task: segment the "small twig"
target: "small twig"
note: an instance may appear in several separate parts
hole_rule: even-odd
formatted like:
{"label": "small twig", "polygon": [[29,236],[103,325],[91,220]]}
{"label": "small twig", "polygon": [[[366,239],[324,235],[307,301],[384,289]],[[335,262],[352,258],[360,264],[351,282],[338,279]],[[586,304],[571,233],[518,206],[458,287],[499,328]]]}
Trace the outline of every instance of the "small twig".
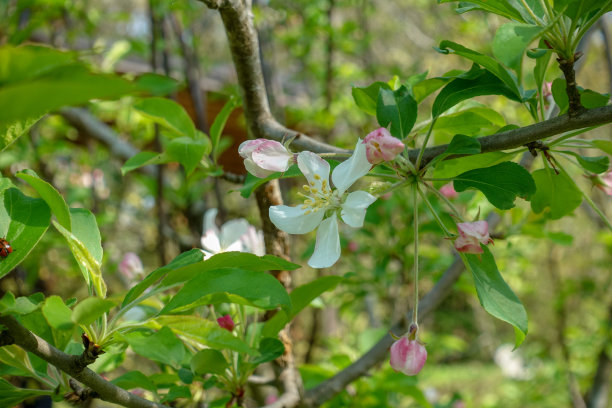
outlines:
{"label": "small twig", "polygon": [[581,57],[582,53],[577,53],[570,59],[564,59],[560,57],[557,59],[560,68],[564,75],[566,82],[566,91],[569,100],[568,115],[571,119],[578,116],[586,110],[582,105],[580,99],[580,94],[578,90],[575,76],[574,63]]}

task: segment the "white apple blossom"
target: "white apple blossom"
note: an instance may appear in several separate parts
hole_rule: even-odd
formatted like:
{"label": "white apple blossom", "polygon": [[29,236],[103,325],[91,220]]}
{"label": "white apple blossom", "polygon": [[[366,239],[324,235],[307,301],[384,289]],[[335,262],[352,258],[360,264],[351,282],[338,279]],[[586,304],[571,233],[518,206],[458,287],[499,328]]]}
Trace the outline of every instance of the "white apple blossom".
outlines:
{"label": "white apple blossom", "polygon": [[220,230],[216,225],[215,220],[219,210],[212,208],[205,213],[204,220],[204,233],[201,238],[202,251],[205,255],[204,259],[208,259],[213,255],[218,253],[234,251],[247,252],[260,256],[265,254],[265,247],[263,243],[263,233],[257,230],[252,226],[243,218],[231,220],[222,225]]}
{"label": "white apple blossom", "polygon": [[302,205],[291,207],[284,205],[270,207],[269,213],[271,221],[280,229],[291,234],[303,234],[312,231],[318,227],[314,252],[307,264],[314,268],[325,268],[333,265],[340,258],[340,244],[337,217],[338,213],[343,221],[351,227],[362,227],[366,211],[369,205],[375,201],[376,197],[364,191],[357,191],[346,194],[347,189],[358,179],[368,173],[372,166],[366,158],[366,146],[360,139],[357,143],[353,155],[347,160],[336,167],[331,176],[334,185],[336,189],[332,189],[329,182],[330,164],[314,153],[306,151],[299,153],[297,159],[298,166],[308,181],[308,185],[303,186],[305,193],[300,194],[306,197]]}

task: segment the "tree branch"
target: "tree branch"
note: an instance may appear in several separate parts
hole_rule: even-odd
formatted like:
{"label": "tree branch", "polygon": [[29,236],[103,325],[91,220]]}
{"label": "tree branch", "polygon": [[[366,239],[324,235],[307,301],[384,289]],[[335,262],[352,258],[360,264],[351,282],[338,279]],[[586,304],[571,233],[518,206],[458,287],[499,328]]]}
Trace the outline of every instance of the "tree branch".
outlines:
{"label": "tree branch", "polygon": [[61,370],[88,387],[99,395],[99,398],[105,401],[121,405],[128,408],[168,408],[167,406],[150,401],[137,396],[105,380],[99,375],[88,368],[83,368],[80,363],[81,356],[75,355],[69,355],[59,350],[28,330],[23,326],[12,316],[0,316],[0,323],[6,327],[14,339],[14,343],[24,349],[36,355]]}

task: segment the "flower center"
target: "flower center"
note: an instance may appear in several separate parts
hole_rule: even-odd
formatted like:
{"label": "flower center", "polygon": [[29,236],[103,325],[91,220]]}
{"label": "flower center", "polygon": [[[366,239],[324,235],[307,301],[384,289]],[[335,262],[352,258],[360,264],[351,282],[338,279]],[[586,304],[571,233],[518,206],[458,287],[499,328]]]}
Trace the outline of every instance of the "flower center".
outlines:
{"label": "flower center", "polygon": [[337,194],[329,187],[327,180],[322,180],[319,175],[315,174],[314,177],[315,181],[311,181],[308,185],[304,185],[303,188],[306,193],[300,193],[298,194],[305,198],[304,203],[301,207],[302,209],[306,210],[305,214],[318,211],[321,209],[325,210],[335,208],[340,206],[340,200]]}

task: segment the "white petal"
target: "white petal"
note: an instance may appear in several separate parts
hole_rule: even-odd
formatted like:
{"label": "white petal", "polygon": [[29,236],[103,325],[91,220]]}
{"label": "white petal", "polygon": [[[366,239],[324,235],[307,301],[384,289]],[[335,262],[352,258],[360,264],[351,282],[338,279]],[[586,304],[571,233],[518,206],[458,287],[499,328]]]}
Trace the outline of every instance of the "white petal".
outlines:
{"label": "white petal", "polygon": [[271,174],[275,173],[275,171],[266,170],[259,167],[250,159],[245,159],[244,162],[245,169],[251,174],[259,178],[264,178],[270,175]]}
{"label": "white petal", "polygon": [[324,216],[324,211],[311,212],[306,215],[306,210],[301,208],[301,206],[291,207],[283,205],[276,206],[271,206],[269,210],[269,216],[274,225],[281,230],[293,234],[301,234],[309,232],[315,229],[321,222]]}
{"label": "white petal", "polygon": [[316,242],[314,252],[308,262],[309,266],[316,268],[324,268],[332,266],[339,258],[341,253],[340,242],[338,231],[338,224],[335,212],[332,216],[324,220],[321,223],[317,231]]}
{"label": "white petal", "polygon": [[367,209],[376,199],[376,197],[364,191],[356,191],[349,193],[343,205],[342,203],[341,217],[345,223],[352,227],[362,227]]}
{"label": "white petal", "polygon": [[248,231],[249,224],[246,220],[241,218],[228,221],[221,228],[221,235],[220,233],[221,246],[224,251],[236,250],[237,251],[241,250],[242,246],[241,241],[241,237],[247,233]]}
{"label": "white petal", "polygon": [[288,153],[284,146],[279,143],[277,144],[269,144],[266,149],[257,149],[252,154],[252,159],[257,166],[264,169],[277,172],[283,172],[287,170],[289,166],[289,160],[292,158],[292,154]]}
{"label": "white petal", "polygon": [[215,231],[218,235],[219,231],[215,222],[218,211],[216,208],[209,208],[205,213],[203,220],[203,231],[205,232],[211,230]]}
{"label": "white petal", "polygon": [[221,252],[221,243],[219,237],[216,232],[212,230],[208,230],[201,238],[201,246],[205,249],[214,253]]}
{"label": "white petal", "polygon": [[330,189],[329,182],[329,178],[330,168],[329,163],[314,153],[308,151],[304,151],[299,153],[297,158],[298,166],[301,171],[307,179],[311,187],[318,189],[319,191],[323,190],[323,184],[325,184],[326,189]]}
{"label": "white petal", "polygon": [[341,195],[357,180],[369,172],[372,166],[367,159],[366,152],[366,146],[360,138],[357,143],[354,151],[351,157],[336,167],[332,174],[332,180]]}

